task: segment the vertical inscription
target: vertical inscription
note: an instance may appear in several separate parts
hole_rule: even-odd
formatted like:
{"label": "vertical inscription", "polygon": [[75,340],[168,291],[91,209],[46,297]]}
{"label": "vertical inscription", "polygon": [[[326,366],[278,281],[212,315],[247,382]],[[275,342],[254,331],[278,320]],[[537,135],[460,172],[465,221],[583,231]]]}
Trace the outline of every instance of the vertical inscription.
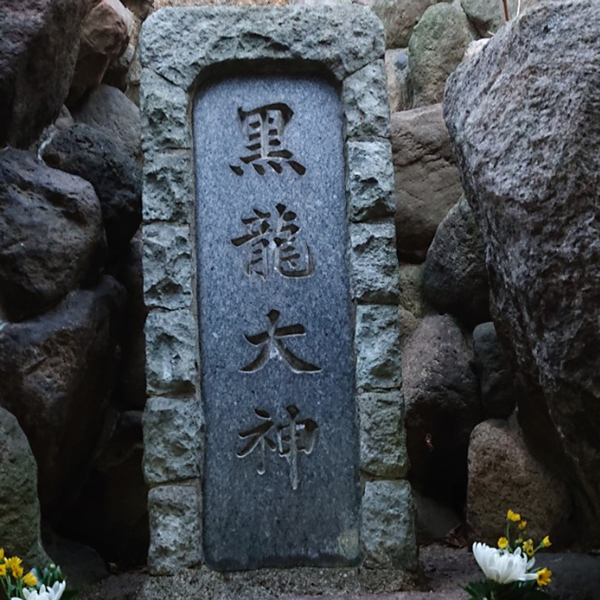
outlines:
{"label": "vertical inscription", "polygon": [[346,260],[347,237],[342,128],[339,98],[333,87],[318,78],[240,77],[209,84],[200,94],[194,110],[198,212],[198,257],[201,359],[201,390],[206,416],[206,442],[204,480],[204,545],[207,564],[218,569],[246,569],[255,567],[348,564],[352,562],[339,548],[339,537],[358,529],[358,444],[355,421],[352,316]]}

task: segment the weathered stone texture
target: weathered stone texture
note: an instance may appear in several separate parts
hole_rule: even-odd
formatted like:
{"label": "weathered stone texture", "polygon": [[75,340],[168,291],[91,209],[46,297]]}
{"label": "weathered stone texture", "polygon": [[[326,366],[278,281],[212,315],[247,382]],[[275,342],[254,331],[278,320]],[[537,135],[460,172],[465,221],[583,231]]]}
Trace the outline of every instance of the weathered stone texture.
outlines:
{"label": "weathered stone texture", "polygon": [[357,357],[357,387],[366,391],[382,389],[399,388],[401,381],[399,334],[397,324],[397,306],[362,305],[357,307],[356,317],[357,321],[355,342]]}
{"label": "weathered stone texture", "polygon": [[147,306],[153,308],[163,308],[172,310],[190,307],[193,295],[192,288],[192,252],[189,227],[179,227],[160,223],[146,225],[143,230],[144,236],[144,293]]}
{"label": "weathered stone texture", "polygon": [[389,116],[389,110],[387,102],[387,82],[384,60],[379,60],[369,64],[359,71],[345,79],[342,95],[344,106],[346,136],[353,139],[368,140],[375,138],[389,138],[390,133]]}
{"label": "weathered stone texture", "polygon": [[148,498],[151,536],[149,554],[149,567],[156,574],[177,572],[183,568],[197,566],[202,560],[201,496],[200,485],[198,481],[186,484],[154,487],[150,490]]}
{"label": "weathered stone texture", "polygon": [[0,514],[0,537],[8,556],[20,556],[28,566],[47,564],[52,561],[46,554],[41,544],[40,523],[40,509],[37,494],[37,466],[26,436],[20,427],[15,416],[0,406],[0,503],[2,507]]}
{"label": "weathered stone texture", "polygon": [[372,568],[397,568],[415,571],[418,565],[415,531],[415,508],[410,485],[407,481],[372,481],[365,484],[362,515],[362,542],[365,553],[365,565]]}
{"label": "weathered stone texture", "polygon": [[177,225],[188,225],[189,205],[193,196],[193,175],[190,157],[187,152],[174,151],[153,154],[144,161],[143,206],[143,214],[144,222],[161,221],[167,221]]}
{"label": "weathered stone texture", "polygon": [[507,506],[519,513],[527,522],[527,536],[533,538],[536,545],[546,535],[553,537],[558,527],[564,527],[570,513],[570,502],[565,484],[552,475],[532,457],[520,435],[503,420],[490,420],[479,424],[473,431],[470,441],[468,459],[468,477],[467,518],[472,530],[473,538],[495,546],[499,533],[505,529]]}
{"label": "weathered stone texture", "polygon": [[141,221],[141,169],[131,157],[108,135],[101,130],[84,124],[77,124],[72,127],[58,132],[44,149],[42,155],[46,163],[55,168],[83,177],[92,184],[100,202],[110,258],[114,259],[126,250]]}
{"label": "weathered stone texture", "polygon": [[444,95],[444,88],[447,78],[461,61],[469,44],[474,38],[470,24],[460,4],[441,2],[429,7],[415,28],[408,45],[410,72],[409,76],[412,93],[413,108],[442,102]]}
{"label": "weathered stone texture", "polygon": [[148,401],[144,415],[144,438],[145,442],[144,469],[145,479],[151,484],[161,484],[200,477],[201,472],[202,446],[202,430],[203,424],[199,403],[194,400],[179,400],[164,398],[153,398]]}
{"label": "weathered stone texture", "polygon": [[404,399],[400,391],[380,393],[366,393],[358,395],[358,407],[360,419],[360,431],[361,469],[367,473],[374,476],[396,479],[404,477],[408,469],[408,458],[406,452],[404,420]]}
{"label": "weathered stone texture", "polygon": [[183,90],[150,69],[142,69],[142,93],[141,100],[143,109],[142,114],[142,148],[148,157],[152,157],[152,150],[159,151],[191,148],[191,138],[189,128],[187,111],[188,101],[187,95]]}
{"label": "weathered stone texture", "polygon": [[393,162],[395,170],[397,244],[400,257],[412,261],[422,262],[439,224],[460,198],[462,191],[459,174],[454,162],[451,145],[443,119],[442,106],[437,105],[395,113],[391,117]]}
{"label": "weathered stone texture", "polygon": [[[321,63],[341,80],[384,55],[383,27],[377,17],[369,10],[356,7],[325,6],[310,10],[300,7],[282,9],[272,8],[253,11],[238,8],[220,9],[177,9],[155,13],[147,19],[141,34],[142,66],[151,68],[166,80],[185,90],[190,89],[198,74],[204,67],[227,60],[274,59],[296,57]],[[327,22],[327,27],[315,27],[316,19]],[[228,30],[236,30],[236,35],[227,37],[222,34]],[[265,31],[263,24],[269,22],[266,34],[256,35]],[[202,19],[196,18],[199,10],[202,10]],[[172,39],[177,39],[180,43],[172,44]]]}
{"label": "weathered stone texture", "polygon": [[398,285],[398,268],[396,254],[395,234],[393,222],[388,223],[360,224],[350,226],[352,296],[362,302],[372,302],[390,304],[397,304],[399,292]]}
{"label": "weathered stone texture", "polygon": [[494,317],[499,335],[511,347],[528,390],[520,402],[519,413],[528,443],[570,482],[572,491],[579,497],[579,514],[587,538],[600,541],[600,480],[595,476],[600,466],[600,373],[600,322],[597,315],[600,304],[600,234],[598,212],[600,181],[600,66],[597,59],[600,54],[600,5],[593,0],[541,3],[500,31],[477,56],[463,64],[452,76],[447,87],[445,112],[469,201],[478,220],[486,248]]}
{"label": "weathered stone texture", "polygon": [[467,451],[470,433],[480,419],[479,388],[477,380],[471,368],[472,351],[451,316],[426,316],[403,350],[402,361],[403,390],[406,404],[406,415],[407,445],[411,467],[410,475],[412,480],[418,482],[424,493],[449,501],[459,501],[461,487],[465,484]]}
{"label": "weathered stone texture", "polygon": [[347,166],[348,174],[346,184],[347,192],[350,196],[352,203],[349,208],[349,218],[353,221],[364,221],[370,219],[390,216],[394,214],[394,201],[393,197],[394,181],[394,174],[391,159],[391,144],[386,140],[376,141],[355,141],[347,143]]}
{"label": "weathered stone texture", "polygon": [[56,305],[64,296],[88,277],[96,275],[104,260],[106,245],[99,201],[91,185],[80,178],[49,168],[30,154],[23,151],[8,149],[0,153],[0,302],[7,317],[17,320],[35,315]]}
{"label": "weathered stone texture", "polygon": [[20,148],[27,148],[56,117],[67,96],[74,70],[79,48],[79,39],[81,26],[91,4],[90,0],[30,0],[25,3],[12,0],[1,0],[0,5],[0,146],[7,143]]}
{"label": "weathered stone texture", "polygon": [[485,251],[479,230],[467,201],[463,198],[447,215],[438,228],[432,243],[428,250],[423,272],[423,295],[441,313],[450,313],[469,326],[490,320],[489,303],[489,286],[485,260]]}
{"label": "weathered stone texture", "polygon": [[198,367],[196,342],[197,338],[197,323],[188,309],[169,312],[154,311],[149,314],[146,323],[146,343],[147,363],[146,367],[147,385],[149,394],[163,395],[193,393],[196,386],[197,371]]}

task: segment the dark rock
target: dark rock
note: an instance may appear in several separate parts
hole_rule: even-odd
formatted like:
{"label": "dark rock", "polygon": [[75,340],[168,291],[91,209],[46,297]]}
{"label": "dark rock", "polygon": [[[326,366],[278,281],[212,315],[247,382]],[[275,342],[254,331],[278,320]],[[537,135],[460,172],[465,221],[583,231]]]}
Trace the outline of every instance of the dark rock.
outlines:
{"label": "dark rock", "polygon": [[43,538],[45,546],[52,557],[54,562],[60,566],[67,580],[70,589],[80,589],[84,586],[90,585],[107,578],[109,574],[106,564],[99,554],[93,548],[77,542],[60,537],[46,527],[43,531]]}
{"label": "dark rock", "polygon": [[146,361],[144,327],[147,311],[144,302],[142,264],[142,243],[140,239],[134,238],[129,249],[116,264],[112,274],[125,288],[127,292],[127,302],[125,308],[124,324],[121,341],[121,360],[118,373],[113,402],[123,410],[144,410],[147,396],[146,391],[145,365]]}
{"label": "dark rock", "polygon": [[19,556],[24,560],[27,566],[44,565],[50,561],[41,544],[40,531],[40,511],[37,493],[37,470],[36,463],[27,439],[14,416],[0,406],[0,507],[0,537],[7,556]]}
{"label": "dark rock", "polygon": [[467,505],[467,517],[474,539],[495,546],[498,538],[505,529],[507,508],[512,509],[527,521],[526,538],[533,538],[535,546],[548,534],[553,540],[556,529],[569,518],[570,504],[565,484],[552,475],[537,461],[532,457],[518,432],[502,420],[490,420],[479,424],[472,432],[468,456],[468,467],[469,471]]}
{"label": "dark rock", "polygon": [[126,8],[127,8],[139,19],[143,21],[148,15],[154,4],[154,0],[122,0],[122,2]]}
{"label": "dark rock", "polygon": [[88,13],[83,23],[81,34],[81,41],[73,78],[67,100],[67,105],[73,107],[82,99],[84,95],[99,86],[109,66],[113,63],[126,51],[133,25],[133,16],[123,5],[119,0],[94,0],[93,7]]}
{"label": "dark rock", "polygon": [[6,143],[26,149],[37,137],[56,117],[67,95],[73,74],[79,48],[80,29],[89,8],[90,0],[29,0],[25,3],[12,0],[0,0],[0,147]]}
{"label": "dark rock", "polygon": [[101,85],[92,92],[81,107],[73,111],[75,121],[89,125],[99,129],[119,143],[129,157],[139,161],[141,157],[141,147],[140,114],[139,108],[117,88],[106,85]]}
{"label": "dark rock", "polygon": [[142,465],[143,447],[141,413],[132,411],[114,414],[114,423],[107,440],[98,451],[97,457],[76,499],[65,514],[60,526],[61,532],[96,548],[106,560],[125,566],[141,565],[146,562],[149,540],[147,500],[148,487],[143,476]]}
{"label": "dark rock", "polygon": [[402,371],[406,410],[405,424],[407,432],[407,447],[411,466],[409,477],[424,494],[460,507],[464,498],[466,483],[466,461],[469,438],[472,430],[480,419],[479,393],[477,380],[471,369],[472,352],[458,327],[450,316],[426,316],[403,350]]}
{"label": "dark rock", "polygon": [[426,544],[445,539],[451,531],[460,526],[461,520],[456,512],[446,505],[433,499],[423,495],[416,490],[413,490],[413,496],[415,501],[416,509],[417,536],[420,544]]}
{"label": "dark rock", "polygon": [[88,467],[103,428],[105,414],[113,384],[118,360],[117,342],[121,329],[120,317],[124,301],[124,289],[110,277],[105,277],[95,289],[75,291],[54,311],[22,323],[4,325],[0,330],[0,404],[15,414],[28,437],[38,464],[40,500],[49,517],[75,489]]}
{"label": "dark rock", "polygon": [[479,230],[467,201],[463,198],[448,214],[439,226],[432,243],[428,250],[423,273],[423,296],[441,313],[450,313],[469,326],[490,320],[489,303],[489,285],[485,262],[485,251]]}
{"label": "dark rock", "polygon": [[507,355],[499,340],[493,322],[479,324],[473,331],[474,369],[479,379],[483,412],[484,417],[488,419],[506,419],[511,415],[515,407],[519,392],[515,385],[514,373]]}
{"label": "dark rock", "polygon": [[9,319],[18,320],[37,314],[53,306],[87,277],[95,275],[103,262],[106,246],[99,201],[91,185],[82,179],[48,167],[27,152],[8,149],[0,153],[0,303]]}
{"label": "dark rock", "polygon": [[438,104],[413,110],[394,113],[391,118],[393,160],[395,172],[397,245],[400,259],[422,263],[439,224],[463,194],[459,174],[454,162],[451,145],[443,119],[442,106]]}
{"label": "dark rock", "polygon": [[92,184],[100,201],[108,245],[109,257],[114,258],[124,252],[141,222],[141,171],[139,167],[112,138],[100,130],[84,124],[78,124],[73,127],[59,132],[43,150],[43,159],[51,166],[73,174],[80,175]]}
{"label": "dark rock", "polygon": [[486,247],[494,320],[500,336],[513,351],[527,391],[520,400],[519,415],[526,437],[538,455],[567,480],[576,495],[582,533],[592,543],[600,543],[600,379],[600,321],[597,314],[600,303],[600,155],[597,148],[600,143],[600,4],[594,0],[541,3],[497,34],[478,55],[462,64],[451,78],[446,91],[446,117],[469,201],[479,222]]}

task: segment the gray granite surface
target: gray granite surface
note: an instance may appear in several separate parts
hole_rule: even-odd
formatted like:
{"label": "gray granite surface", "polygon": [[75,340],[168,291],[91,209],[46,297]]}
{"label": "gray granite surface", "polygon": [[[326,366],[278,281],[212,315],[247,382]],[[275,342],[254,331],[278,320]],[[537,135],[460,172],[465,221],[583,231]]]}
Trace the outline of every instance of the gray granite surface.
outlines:
{"label": "gray granite surface", "polygon": [[239,78],[216,82],[200,90],[194,109],[194,135],[196,146],[197,214],[201,384],[207,422],[204,486],[204,535],[206,564],[221,569],[242,569],[270,566],[349,564],[358,560],[358,445],[355,419],[350,290],[346,259],[347,241],[341,108],[337,91],[321,79],[279,77]]}

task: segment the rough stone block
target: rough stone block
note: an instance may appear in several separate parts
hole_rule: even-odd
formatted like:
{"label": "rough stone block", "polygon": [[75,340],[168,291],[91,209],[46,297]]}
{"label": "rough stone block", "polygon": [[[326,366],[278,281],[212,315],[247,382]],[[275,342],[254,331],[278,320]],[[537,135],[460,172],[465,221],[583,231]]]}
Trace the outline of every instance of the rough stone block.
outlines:
{"label": "rough stone block", "polygon": [[188,99],[186,92],[150,69],[143,69],[141,77],[142,83],[141,105],[142,111],[142,148],[147,157],[150,151],[191,148],[187,111]]}
{"label": "rough stone block", "polygon": [[345,107],[346,137],[363,141],[374,138],[389,138],[390,134],[389,115],[389,109],[387,101],[387,81],[384,61],[382,59],[369,64],[346,79],[344,83],[342,96]]}
{"label": "rough stone block", "polygon": [[150,398],[147,403],[143,417],[145,450],[144,455],[144,472],[146,480],[149,484],[160,484],[199,477],[201,473],[202,447],[202,434],[203,422],[199,403],[196,399],[182,400],[163,398]]}
{"label": "rough stone block", "polygon": [[381,305],[365,305],[357,307],[357,320],[355,342],[357,358],[357,386],[359,390],[368,391],[373,390],[398,388],[401,383],[400,343],[397,319],[397,307]]}
{"label": "rough stone block", "polygon": [[347,165],[348,175],[346,183],[346,190],[350,197],[349,204],[349,211],[350,219],[354,221],[364,221],[370,219],[394,215],[395,207],[393,195],[394,187],[394,173],[391,158],[391,144],[386,139],[367,142],[349,142],[347,146]]}
{"label": "rough stone block", "polygon": [[365,554],[365,566],[373,568],[400,568],[413,571],[418,567],[418,553],[415,540],[415,508],[410,485],[407,481],[372,481],[365,484],[362,508],[362,541]]}
{"label": "rough stone block", "polygon": [[358,224],[350,226],[352,287],[353,297],[362,302],[397,303],[399,294],[398,275],[398,268],[396,255],[395,232],[394,225],[391,221],[387,223]]}
{"label": "rough stone block", "polygon": [[193,269],[193,262],[189,226],[180,227],[167,224],[152,224],[144,226],[144,248],[143,257],[145,302],[148,307],[164,308],[172,310],[189,307],[192,301]]}
{"label": "rough stone block", "polygon": [[183,485],[174,485],[155,487],[149,491],[148,500],[150,527],[150,543],[148,561],[150,569],[156,574],[167,574],[177,572],[184,568],[198,565],[202,559],[201,510],[201,495],[199,481]]}
{"label": "rough stone block", "polygon": [[146,321],[147,389],[150,395],[163,395],[193,393],[195,389],[198,369],[197,350],[195,343],[197,326],[196,320],[190,310],[179,310],[177,311],[155,311],[150,313]]}
{"label": "rough stone block", "polygon": [[[297,6],[292,8],[270,8],[256,11],[229,7],[207,8],[179,8],[154,13],[144,24],[140,41],[142,65],[151,68],[168,80],[186,90],[190,89],[200,71],[208,65],[228,61],[262,59],[303,59],[322,63],[340,80],[382,56],[385,48],[382,23],[371,11],[355,6],[336,6],[308,7]],[[203,18],[197,18],[200,10]]]}
{"label": "rough stone block", "polygon": [[145,222],[154,221],[167,221],[182,225],[190,223],[192,219],[194,202],[193,171],[189,153],[185,151],[172,151],[161,153],[152,153],[148,156],[144,164],[143,205],[143,217]]}
{"label": "rough stone block", "polygon": [[382,393],[365,393],[358,396],[360,423],[360,431],[361,469],[369,474],[377,476],[397,479],[405,476],[409,466],[405,443],[404,416],[404,399],[402,393],[398,391]]}

